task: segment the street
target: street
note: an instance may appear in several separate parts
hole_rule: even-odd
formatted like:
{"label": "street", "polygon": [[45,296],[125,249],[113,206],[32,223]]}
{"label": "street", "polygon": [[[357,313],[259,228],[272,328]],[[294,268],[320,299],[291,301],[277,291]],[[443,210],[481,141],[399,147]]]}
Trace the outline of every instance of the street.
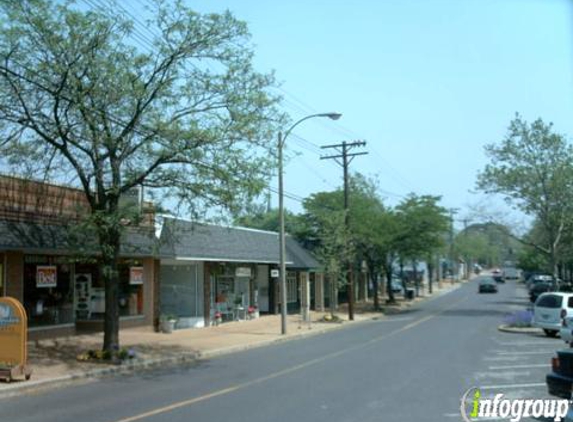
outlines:
{"label": "street", "polygon": [[224,421],[243,422],[310,421],[422,421],[427,422],[460,421],[460,398],[469,387],[480,387],[485,394],[503,393],[509,398],[546,398],[545,374],[551,369],[549,363],[554,351],[565,346],[561,340],[521,334],[502,333],[496,329],[505,314],[525,307],[525,290],[514,282],[503,283],[498,294],[477,294],[477,284],[470,282],[449,293],[422,303],[409,312],[360,324],[301,340],[292,341],[200,362],[190,367],[169,369],[97,381],[0,401],[1,420],[22,422],[71,421],[94,422],[168,421]]}

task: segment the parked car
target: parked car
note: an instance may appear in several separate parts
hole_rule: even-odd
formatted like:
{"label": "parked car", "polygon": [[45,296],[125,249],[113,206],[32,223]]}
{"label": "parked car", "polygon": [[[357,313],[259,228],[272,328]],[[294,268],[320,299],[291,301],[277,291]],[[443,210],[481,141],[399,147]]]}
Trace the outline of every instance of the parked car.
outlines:
{"label": "parked car", "polygon": [[573,293],[550,292],[540,294],[534,305],[534,313],[532,325],[539,328],[542,328],[546,335],[550,337],[555,337],[559,332],[562,326],[562,320],[567,317],[573,316]]}
{"label": "parked car", "polygon": [[502,271],[498,269],[494,269],[492,272],[492,276],[495,281],[499,283],[504,283],[505,281]]}
{"label": "parked car", "polygon": [[527,279],[526,284],[528,290],[532,290],[531,289],[535,284],[549,281],[553,281],[553,276],[546,274],[534,274]]}
{"label": "parked car", "polygon": [[552,372],[546,375],[546,382],[549,394],[565,399],[570,400],[573,383],[573,349],[557,351],[557,356],[552,358],[551,362]]}
{"label": "parked car", "polygon": [[497,293],[498,289],[496,281],[491,277],[487,277],[483,276],[485,277],[479,277],[478,282],[478,292],[481,293]]}
{"label": "parked car", "polygon": [[519,273],[518,269],[512,267],[508,267],[503,269],[503,276],[505,280],[518,280],[519,278]]}
{"label": "parked car", "polygon": [[542,282],[534,284],[529,293],[531,303],[535,303],[538,297],[543,293],[548,292],[552,292],[557,291],[557,284],[551,280],[546,282]]}
{"label": "parked car", "polygon": [[572,347],[573,347],[573,317],[565,317],[562,321],[562,325],[559,332],[561,339],[567,343]]}
{"label": "parked car", "polygon": [[401,281],[397,279],[393,279],[392,281],[391,279],[391,288],[393,293],[401,293],[403,290],[403,285]]}

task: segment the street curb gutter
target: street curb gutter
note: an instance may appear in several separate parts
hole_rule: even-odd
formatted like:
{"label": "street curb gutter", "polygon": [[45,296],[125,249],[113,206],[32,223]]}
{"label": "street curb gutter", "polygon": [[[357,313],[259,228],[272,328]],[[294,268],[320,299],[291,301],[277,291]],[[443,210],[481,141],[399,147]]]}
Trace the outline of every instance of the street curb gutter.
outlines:
{"label": "street curb gutter", "polygon": [[[299,328],[302,332],[285,337],[280,337],[247,344],[243,344],[200,352],[201,351],[184,352],[176,356],[165,357],[142,360],[128,361],[119,365],[112,365],[101,368],[78,372],[67,375],[35,381],[16,382],[0,392],[0,400],[46,388],[52,385],[69,383],[74,381],[100,378],[113,375],[132,374],[142,370],[168,366],[173,367],[222,356],[258,348],[311,337],[354,326],[356,322],[360,324],[379,320],[387,315],[381,314],[355,321],[350,324],[346,321],[340,324],[332,323],[332,327],[315,329],[309,329]],[[459,283],[454,287],[425,298],[417,303],[427,302],[457,290],[463,283]],[[396,315],[412,308],[409,307],[392,314],[392,316]]]}
{"label": "street curb gutter", "polygon": [[502,332],[520,334],[542,334],[542,330],[540,328],[532,327],[525,327],[521,328],[517,327],[512,327],[505,325],[498,325],[498,330]]}

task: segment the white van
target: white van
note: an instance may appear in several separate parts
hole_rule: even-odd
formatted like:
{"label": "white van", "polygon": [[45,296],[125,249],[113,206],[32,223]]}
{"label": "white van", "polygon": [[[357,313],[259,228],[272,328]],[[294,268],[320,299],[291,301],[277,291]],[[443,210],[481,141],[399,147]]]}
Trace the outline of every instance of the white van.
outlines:
{"label": "white van", "polygon": [[573,316],[573,293],[548,292],[540,295],[534,305],[533,326],[542,328],[546,335],[550,337],[555,337],[562,327],[562,322],[563,318],[569,317]]}

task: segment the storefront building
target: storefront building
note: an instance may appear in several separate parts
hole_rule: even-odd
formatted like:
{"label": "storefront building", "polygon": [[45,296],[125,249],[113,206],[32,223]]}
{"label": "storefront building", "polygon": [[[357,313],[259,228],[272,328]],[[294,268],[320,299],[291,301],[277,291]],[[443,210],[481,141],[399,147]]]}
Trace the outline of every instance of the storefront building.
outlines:
{"label": "storefront building", "polygon": [[[30,338],[52,337],[102,329],[105,310],[105,292],[98,261],[97,247],[91,235],[78,231],[75,224],[80,216],[77,212],[83,204],[81,191],[69,188],[10,178],[0,177],[0,280],[0,294],[18,299],[25,307],[28,317]],[[157,275],[159,264],[154,257],[155,240],[153,226],[128,229],[122,241],[122,255],[119,268],[120,290],[120,323],[122,327],[153,324],[157,298]]]}
{"label": "storefront building", "polygon": [[[167,217],[162,220],[161,234],[159,239],[161,262],[161,313],[178,317],[177,328],[200,327],[211,325],[217,315],[224,321],[248,318],[248,310],[272,314],[280,312],[280,301],[278,275],[279,258],[278,247],[278,234],[274,232],[235,227],[225,227],[191,222]],[[305,273],[304,280],[308,280],[309,267],[318,267],[316,261],[291,238],[287,240],[287,290],[288,308],[291,312],[299,309],[301,304],[301,274]]]}

